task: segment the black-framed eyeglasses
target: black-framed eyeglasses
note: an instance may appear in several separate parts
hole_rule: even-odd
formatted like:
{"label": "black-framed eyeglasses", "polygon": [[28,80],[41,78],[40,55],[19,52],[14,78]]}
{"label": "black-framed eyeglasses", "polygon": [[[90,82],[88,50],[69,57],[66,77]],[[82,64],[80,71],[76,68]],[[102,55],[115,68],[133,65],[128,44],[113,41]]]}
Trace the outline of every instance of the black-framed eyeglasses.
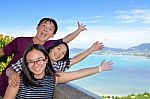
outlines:
{"label": "black-framed eyeglasses", "polygon": [[36,62],[37,65],[43,65],[46,59],[39,59],[35,61],[31,61],[27,62],[27,65],[30,66],[34,66]]}

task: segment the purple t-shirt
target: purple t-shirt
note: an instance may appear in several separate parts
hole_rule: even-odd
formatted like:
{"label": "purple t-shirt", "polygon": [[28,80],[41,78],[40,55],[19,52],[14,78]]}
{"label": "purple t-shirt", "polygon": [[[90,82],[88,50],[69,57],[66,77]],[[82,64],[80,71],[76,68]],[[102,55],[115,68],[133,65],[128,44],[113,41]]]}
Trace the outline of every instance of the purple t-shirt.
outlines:
{"label": "purple t-shirt", "polygon": [[[8,83],[8,77],[6,75],[6,69],[10,67],[11,65],[16,63],[19,59],[23,57],[24,50],[28,47],[28,46],[33,44],[33,37],[20,37],[16,38],[11,42],[7,45],[3,47],[3,51],[7,57],[8,56],[9,56],[13,54],[14,55],[12,59],[8,65],[2,73],[0,77],[0,95],[3,96],[7,87]],[[52,46],[55,42],[64,40],[62,39],[58,39],[60,40],[49,40],[45,42],[43,46],[47,49],[48,47]]]}

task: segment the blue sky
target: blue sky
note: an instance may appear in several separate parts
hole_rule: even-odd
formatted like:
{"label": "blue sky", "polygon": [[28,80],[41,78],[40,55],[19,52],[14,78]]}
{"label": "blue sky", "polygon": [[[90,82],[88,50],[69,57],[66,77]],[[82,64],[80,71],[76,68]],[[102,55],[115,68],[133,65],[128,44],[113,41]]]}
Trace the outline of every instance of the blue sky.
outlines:
{"label": "blue sky", "polygon": [[77,22],[79,22],[87,25],[87,31],[83,32],[73,41],[69,44],[71,48],[75,47],[80,48],[87,48],[91,46],[95,41],[103,42],[105,46],[109,47],[120,48],[127,48],[138,45],[142,43],[150,43],[150,0],[11,0],[13,1],[7,0],[0,0],[0,33],[16,37],[21,36],[35,36],[36,32],[35,28],[41,18],[45,17],[49,17],[53,18],[58,22],[59,28],[58,32],[53,39],[57,39],[63,37],[69,33],[77,29]]}

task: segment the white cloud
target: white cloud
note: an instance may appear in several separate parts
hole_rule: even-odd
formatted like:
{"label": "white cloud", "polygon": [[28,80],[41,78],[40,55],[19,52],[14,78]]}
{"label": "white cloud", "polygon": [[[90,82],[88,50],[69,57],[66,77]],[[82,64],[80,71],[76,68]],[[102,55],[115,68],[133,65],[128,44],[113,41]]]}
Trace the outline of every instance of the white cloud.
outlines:
{"label": "white cloud", "polygon": [[91,16],[91,18],[96,19],[103,18],[105,16],[96,15],[98,16]]}
{"label": "white cloud", "polygon": [[67,23],[74,23],[78,21],[71,19],[66,19],[68,20],[61,21],[58,23],[64,23],[62,24]]}
{"label": "white cloud", "polygon": [[[78,21],[84,23],[97,23],[101,21],[106,17],[104,16],[96,15],[94,16],[85,17],[81,17],[78,19],[72,19],[72,18],[61,21],[58,22],[61,24],[73,24],[77,22]],[[80,20],[79,21],[79,19],[80,19]]]}
{"label": "white cloud", "polygon": [[[104,43],[104,45],[108,47],[119,48],[127,48],[138,45],[142,43],[150,43],[150,28],[148,27],[144,27],[143,29],[142,25],[140,28],[136,28],[136,27],[131,29],[131,28],[124,27],[122,28],[115,26],[96,26],[88,26],[88,30],[83,32],[76,38],[71,42],[69,44],[71,49],[72,48],[76,47],[79,48],[87,48],[91,46],[95,41],[99,41]],[[36,32],[35,27],[16,27],[18,28],[10,29],[0,29],[1,30],[0,32],[2,33],[6,33],[9,35],[16,36],[14,37],[23,36],[34,36]],[[59,29],[59,30],[53,39],[57,39],[61,38],[65,36],[71,32],[73,32],[76,28],[77,30],[77,21],[76,24],[71,25],[67,26],[62,26],[62,29]]]}
{"label": "white cloud", "polygon": [[115,12],[116,18],[117,19],[121,22],[130,23],[136,22],[143,23],[150,23],[150,9],[143,9],[137,8],[139,9],[135,9],[125,10],[117,11]]}
{"label": "white cloud", "polygon": [[5,28],[0,29],[0,33],[4,33],[2,34],[12,36],[14,37],[18,37],[25,36],[26,37],[35,36],[36,33],[35,28],[36,27],[16,27],[14,28],[9,28],[5,29]]}
{"label": "white cloud", "polygon": [[[69,44],[71,48],[75,48],[73,47],[80,48],[87,48],[91,46],[95,41],[99,41],[104,43],[104,45],[108,47],[119,48],[127,48],[138,45],[142,43],[150,43],[150,28],[144,29],[129,30],[125,28],[123,29],[119,29],[108,27],[93,27],[89,29],[87,29],[89,30],[82,33],[74,40],[70,43]],[[60,33],[64,35],[63,36],[68,35],[67,34],[67,32],[62,33],[62,32]],[[57,35],[56,38],[57,38],[62,37],[62,35],[60,36],[59,34],[59,37]]]}

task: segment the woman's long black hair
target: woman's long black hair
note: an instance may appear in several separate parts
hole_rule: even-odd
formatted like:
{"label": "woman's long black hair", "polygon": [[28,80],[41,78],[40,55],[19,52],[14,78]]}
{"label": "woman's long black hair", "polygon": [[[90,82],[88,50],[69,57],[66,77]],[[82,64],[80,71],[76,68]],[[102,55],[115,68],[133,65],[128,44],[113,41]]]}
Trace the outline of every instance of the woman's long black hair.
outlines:
{"label": "woman's long black hair", "polygon": [[30,46],[25,50],[23,57],[22,71],[23,79],[25,83],[25,85],[37,86],[41,86],[40,85],[39,83],[35,83],[35,80],[34,75],[29,69],[27,65],[27,62],[26,57],[28,53],[34,49],[42,52],[45,56],[46,58],[47,56],[48,61],[46,65],[45,74],[46,75],[50,76],[54,76],[54,71],[50,60],[46,49],[45,50],[44,46],[38,44],[34,44]]}

